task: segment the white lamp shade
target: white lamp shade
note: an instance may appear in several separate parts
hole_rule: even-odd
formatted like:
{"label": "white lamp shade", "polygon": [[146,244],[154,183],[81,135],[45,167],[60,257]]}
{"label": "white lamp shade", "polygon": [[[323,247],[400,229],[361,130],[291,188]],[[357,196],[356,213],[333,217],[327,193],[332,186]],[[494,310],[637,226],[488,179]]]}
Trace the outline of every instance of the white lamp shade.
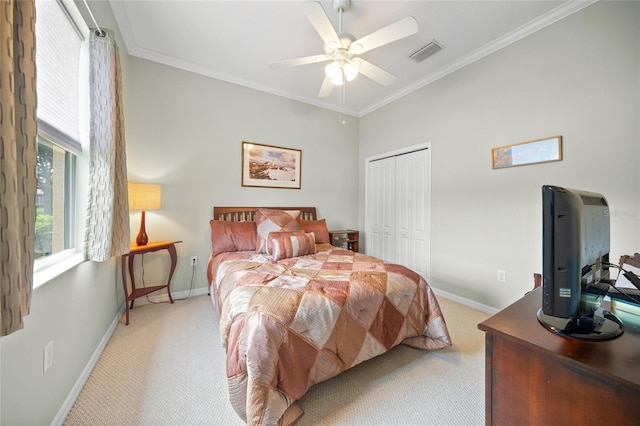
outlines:
{"label": "white lamp shade", "polygon": [[342,75],[338,76],[338,78],[332,79],[331,78],[331,83],[334,85],[338,86],[343,85],[344,81],[342,77]]}
{"label": "white lamp shade", "polygon": [[333,62],[325,67],[325,73],[330,79],[333,85],[343,85],[343,73],[339,63],[337,62]]}
{"label": "white lamp shade", "polygon": [[359,62],[357,61],[353,61],[349,63],[346,63],[343,67],[344,74],[347,81],[351,81],[356,78],[359,72]]}

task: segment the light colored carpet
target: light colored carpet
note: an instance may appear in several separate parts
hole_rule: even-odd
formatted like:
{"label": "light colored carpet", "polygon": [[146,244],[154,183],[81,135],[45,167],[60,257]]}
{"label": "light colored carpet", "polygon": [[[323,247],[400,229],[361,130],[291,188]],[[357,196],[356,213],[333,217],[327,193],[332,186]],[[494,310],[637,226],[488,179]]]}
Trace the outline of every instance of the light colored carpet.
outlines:
{"label": "light colored carpet", "polygon": [[[169,304],[150,304],[134,308],[130,313],[130,326],[120,322],[68,416],[64,425],[243,425],[229,403],[225,371],[225,355],[221,346],[216,314],[209,296],[199,296]],[[306,412],[296,425],[484,425],[484,335],[476,326],[489,315],[440,297],[440,302],[454,344],[451,348],[435,352],[420,351],[402,345],[385,354],[357,366],[335,378],[312,387],[299,403]]]}

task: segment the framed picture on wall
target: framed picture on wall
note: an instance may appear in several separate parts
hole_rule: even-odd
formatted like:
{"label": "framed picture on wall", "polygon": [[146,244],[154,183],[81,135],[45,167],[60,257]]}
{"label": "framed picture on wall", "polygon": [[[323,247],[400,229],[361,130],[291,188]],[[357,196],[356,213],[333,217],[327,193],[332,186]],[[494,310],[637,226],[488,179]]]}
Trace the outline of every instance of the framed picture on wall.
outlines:
{"label": "framed picture on wall", "polygon": [[264,145],[251,142],[242,142],[242,186],[299,189],[301,188],[301,150],[268,145]]}
{"label": "framed picture on wall", "polygon": [[509,145],[492,149],[492,165],[493,169],[497,169],[532,164],[558,161],[562,161],[562,136],[555,136],[546,138]]}

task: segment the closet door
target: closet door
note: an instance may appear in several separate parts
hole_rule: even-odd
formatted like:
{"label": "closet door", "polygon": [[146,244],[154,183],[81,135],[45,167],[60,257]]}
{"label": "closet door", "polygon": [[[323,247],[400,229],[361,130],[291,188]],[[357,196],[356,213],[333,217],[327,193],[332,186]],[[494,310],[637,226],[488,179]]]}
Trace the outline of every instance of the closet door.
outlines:
{"label": "closet door", "polygon": [[368,164],[368,174],[366,186],[367,194],[367,212],[369,225],[366,234],[367,254],[389,262],[394,262],[395,210],[395,157],[390,157],[372,161]]}
{"label": "closet door", "polygon": [[426,149],[396,156],[396,191],[395,262],[408,267],[426,278],[429,259],[428,249],[429,245],[429,232],[428,227],[430,210],[429,206],[430,192],[430,172],[428,162],[429,151]]}
{"label": "closet door", "polygon": [[429,280],[430,250],[431,174],[430,175],[431,160],[430,145],[424,145],[402,152],[398,152],[367,161],[365,231],[366,254],[379,258],[387,262],[396,263],[407,266]]}

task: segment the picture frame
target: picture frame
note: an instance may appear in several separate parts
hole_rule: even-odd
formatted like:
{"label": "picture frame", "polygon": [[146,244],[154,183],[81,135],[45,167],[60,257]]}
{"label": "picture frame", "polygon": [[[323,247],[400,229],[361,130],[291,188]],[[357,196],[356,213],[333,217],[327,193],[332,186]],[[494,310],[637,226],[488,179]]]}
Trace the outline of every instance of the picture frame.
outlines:
{"label": "picture frame", "polygon": [[301,189],[301,159],[302,151],[297,149],[288,148],[242,141],[242,186],[247,187],[259,187],[276,188]]}
{"label": "picture frame", "polygon": [[555,136],[498,147],[492,149],[492,168],[497,169],[542,163],[553,162],[562,160],[562,136]]}

